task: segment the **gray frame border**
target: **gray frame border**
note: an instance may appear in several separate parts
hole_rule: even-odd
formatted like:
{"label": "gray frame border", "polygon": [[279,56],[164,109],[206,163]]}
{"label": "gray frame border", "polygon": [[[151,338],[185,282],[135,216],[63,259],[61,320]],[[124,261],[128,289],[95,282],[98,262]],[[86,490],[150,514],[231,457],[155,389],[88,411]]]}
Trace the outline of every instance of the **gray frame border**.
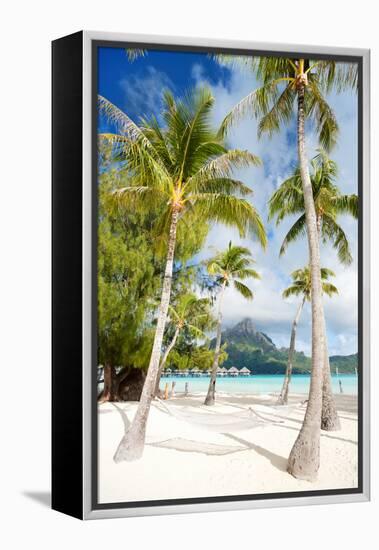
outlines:
{"label": "gray frame border", "polygon": [[[215,511],[219,511],[306,505],[368,501],[370,497],[370,305],[370,201],[369,192],[370,170],[370,51],[366,49],[237,41],[233,40],[143,35],[93,31],[83,31],[83,233],[82,237],[83,251],[83,325],[82,329],[83,347],[83,519],[95,519]],[[362,156],[363,219],[362,228],[362,258],[363,276],[361,280],[362,288],[362,349],[363,385],[362,389],[363,465],[362,493],[341,494],[253,500],[183,504],[156,505],[133,508],[122,508],[92,509],[92,485],[91,456],[92,448],[91,393],[92,347],[91,338],[92,316],[92,159],[91,151],[92,143],[91,121],[92,117],[92,61],[91,57],[92,41],[105,41],[185,46],[255,50],[268,50],[273,52],[294,51],[324,55],[358,56],[362,58]]]}

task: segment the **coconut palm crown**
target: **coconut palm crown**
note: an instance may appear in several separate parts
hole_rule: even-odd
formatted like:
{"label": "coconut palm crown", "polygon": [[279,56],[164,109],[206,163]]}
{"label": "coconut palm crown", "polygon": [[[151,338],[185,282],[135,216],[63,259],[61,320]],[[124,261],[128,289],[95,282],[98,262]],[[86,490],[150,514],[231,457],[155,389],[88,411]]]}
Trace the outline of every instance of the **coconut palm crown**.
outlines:
{"label": "coconut palm crown", "polygon": [[[318,154],[312,159],[310,173],[317,220],[318,232],[323,242],[330,241],[336,250],[341,263],[347,265],[353,261],[347,236],[337,221],[338,215],[349,214],[356,219],[358,215],[358,198],[356,194],[346,195],[341,193],[335,182],[338,172],[337,164],[326,156],[326,152],[320,149]],[[280,251],[280,255],[284,254],[290,243],[305,235],[306,229],[304,198],[300,172],[298,168],[293,175],[285,180],[270,198],[269,203],[269,219],[275,218],[278,226],[286,216],[301,214],[289,230],[283,241]]]}
{"label": "coconut palm crown", "polygon": [[[288,298],[292,296],[302,296],[307,301],[311,301],[311,275],[309,267],[308,266],[298,269],[292,272],[291,275],[292,282],[282,293],[283,298]],[[329,282],[329,278],[335,276],[335,273],[331,270],[327,268],[321,268],[320,273],[321,273],[322,289],[323,293],[330,297],[334,294],[338,294],[338,290],[336,286]]]}
{"label": "coconut palm crown", "polygon": [[271,135],[280,130],[283,123],[289,123],[292,119],[296,103],[299,88],[304,89],[304,113],[306,118],[312,122],[320,143],[327,151],[335,145],[339,129],[334,113],[326,98],[327,93],[333,89],[339,92],[349,88],[357,89],[358,75],[357,64],[341,63],[325,60],[300,59],[268,57],[254,57],[218,55],[216,57],[220,62],[245,68],[255,74],[261,85],[240,101],[224,119],[221,129],[224,134],[237,122],[246,115],[250,114],[259,118],[258,131],[258,136],[265,134]]}
{"label": "coconut palm crown", "polygon": [[260,275],[251,267],[254,263],[249,249],[242,246],[232,245],[232,242],[230,241],[226,250],[218,253],[217,255],[208,261],[207,266],[208,272],[216,277],[217,282],[221,286],[229,287],[232,283],[237,292],[247,299],[253,299],[253,292],[242,281],[248,278],[260,279]]}
{"label": "coconut palm crown", "polygon": [[190,216],[199,216],[206,221],[220,222],[226,225],[237,227],[241,236],[254,235],[262,245],[266,247],[266,235],[262,220],[255,208],[245,197],[252,195],[252,189],[231,175],[234,169],[260,165],[260,158],[247,151],[226,148],[224,141],[210,123],[214,99],[209,90],[201,89],[191,93],[177,101],[169,91],[164,92],[162,119],[164,123],[162,128],[156,118],[142,119],[140,125],[135,124],[124,112],[103,97],[99,97],[99,109],[118,130],[117,134],[101,134],[100,138],[112,143],[116,158],[125,162],[128,172],[128,186],[117,190],[118,196],[132,205],[148,209],[159,204],[164,206],[157,234],[167,234],[173,210],[179,214],[179,225],[185,216],[190,224]]}
{"label": "coconut palm crown", "polygon": [[211,328],[214,324],[214,320],[210,311],[210,299],[206,298],[199,298],[195,295],[191,293],[187,293],[180,296],[176,304],[169,306],[169,313],[170,323],[174,327],[180,330],[186,328],[193,337],[205,338],[204,330]]}

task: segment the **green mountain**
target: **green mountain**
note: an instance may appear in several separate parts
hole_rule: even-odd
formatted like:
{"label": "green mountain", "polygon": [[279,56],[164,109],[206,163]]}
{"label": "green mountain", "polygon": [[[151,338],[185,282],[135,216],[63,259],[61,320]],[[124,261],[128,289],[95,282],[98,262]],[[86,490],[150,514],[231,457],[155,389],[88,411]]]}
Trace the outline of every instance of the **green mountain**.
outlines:
{"label": "green mountain", "polygon": [[[232,328],[224,330],[222,334],[222,342],[227,344],[226,352],[227,350],[228,357],[223,366],[228,368],[234,366],[239,369],[245,366],[251,370],[255,374],[283,374],[285,370],[288,356],[288,349],[284,348],[279,349],[268,335],[258,330],[250,318],[245,318]],[[354,373],[358,365],[358,359],[357,354],[346,356],[331,356],[330,361],[332,373],[338,367],[340,373]],[[309,373],[311,369],[311,359],[302,352],[295,352],[293,374],[302,374]]]}

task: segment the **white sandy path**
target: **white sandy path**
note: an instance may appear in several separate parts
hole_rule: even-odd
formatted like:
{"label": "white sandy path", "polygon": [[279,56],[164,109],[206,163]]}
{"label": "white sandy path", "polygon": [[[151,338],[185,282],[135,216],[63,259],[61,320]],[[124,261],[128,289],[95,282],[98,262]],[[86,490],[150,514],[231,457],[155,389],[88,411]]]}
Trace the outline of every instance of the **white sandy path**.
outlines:
{"label": "white sandy path", "polygon": [[[313,483],[297,480],[286,472],[287,458],[301,425],[305,407],[298,407],[286,412],[273,409],[263,405],[272,402],[272,396],[218,395],[218,403],[210,410],[202,406],[203,396],[198,395],[185,398],[175,398],[166,402],[171,409],[185,405],[193,410],[211,414],[237,413],[239,408],[251,406],[258,412],[273,420],[285,422],[227,434],[205,431],[193,424],[182,421],[163,412],[158,404],[153,404],[148,421],[147,440],[143,457],[138,462],[114,464],[113,456],[124,432],[123,413],[130,422],[136,409],[136,403],[102,404],[99,408],[99,503],[235,495],[325,489],[352,488],[357,486],[357,429],[356,396],[336,396],[341,419],[342,429],[337,432],[322,432],[321,443],[321,464],[317,481]],[[305,396],[292,396],[292,403],[299,403]]]}

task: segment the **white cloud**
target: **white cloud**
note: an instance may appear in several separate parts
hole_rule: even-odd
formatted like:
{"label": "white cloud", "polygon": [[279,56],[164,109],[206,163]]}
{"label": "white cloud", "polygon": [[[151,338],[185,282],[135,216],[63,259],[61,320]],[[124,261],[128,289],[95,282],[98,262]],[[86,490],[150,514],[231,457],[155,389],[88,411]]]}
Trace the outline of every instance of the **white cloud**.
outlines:
{"label": "white cloud", "polygon": [[125,94],[125,104],[123,107],[126,112],[137,112],[148,113],[159,111],[157,108],[162,102],[162,91],[168,88],[172,90],[176,88],[166,73],[159,71],[152,66],[148,66],[145,72],[139,75],[132,74],[125,78],[121,79],[119,83]]}

